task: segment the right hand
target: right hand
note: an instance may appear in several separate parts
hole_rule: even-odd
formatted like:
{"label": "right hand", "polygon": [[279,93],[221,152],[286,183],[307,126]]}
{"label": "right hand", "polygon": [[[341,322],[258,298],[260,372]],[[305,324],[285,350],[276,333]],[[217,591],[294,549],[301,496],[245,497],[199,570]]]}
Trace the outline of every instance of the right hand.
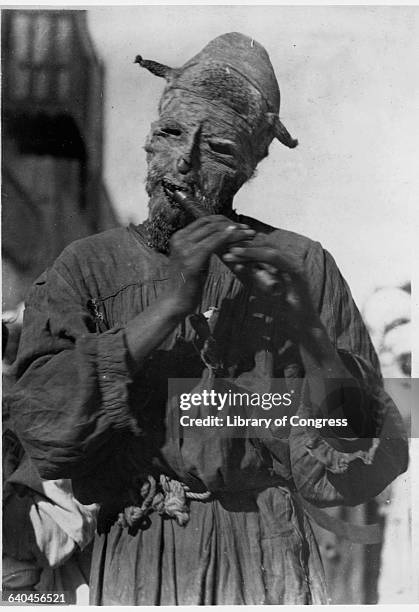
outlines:
{"label": "right hand", "polygon": [[207,273],[210,258],[213,253],[221,255],[227,251],[231,245],[254,238],[255,232],[246,225],[235,223],[223,215],[210,215],[196,220],[173,235],[170,242],[170,260],[172,285],[170,290],[175,299],[178,309],[186,314],[193,311],[200,298]]}

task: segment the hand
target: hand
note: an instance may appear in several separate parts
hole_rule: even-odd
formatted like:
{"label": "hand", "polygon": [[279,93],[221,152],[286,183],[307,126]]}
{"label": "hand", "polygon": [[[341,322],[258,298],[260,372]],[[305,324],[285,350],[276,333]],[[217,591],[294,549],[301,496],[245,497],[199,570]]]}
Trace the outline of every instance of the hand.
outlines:
{"label": "hand", "polygon": [[285,308],[282,314],[286,321],[297,334],[308,326],[315,327],[321,325],[319,318],[311,299],[305,274],[304,259],[306,254],[305,250],[297,251],[289,249],[286,245],[279,247],[261,246],[255,243],[248,242],[244,245],[233,246],[222,258],[244,282],[251,283],[256,292],[275,299],[281,298],[281,303]]}
{"label": "hand", "polygon": [[173,235],[170,242],[170,260],[172,285],[169,290],[175,298],[176,307],[182,312],[187,313],[193,311],[201,295],[207,272],[210,258],[213,253],[221,255],[233,245],[249,239],[255,235],[255,231],[250,229],[247,225],[235,223],[221,215],[210,215],[198,219]]}

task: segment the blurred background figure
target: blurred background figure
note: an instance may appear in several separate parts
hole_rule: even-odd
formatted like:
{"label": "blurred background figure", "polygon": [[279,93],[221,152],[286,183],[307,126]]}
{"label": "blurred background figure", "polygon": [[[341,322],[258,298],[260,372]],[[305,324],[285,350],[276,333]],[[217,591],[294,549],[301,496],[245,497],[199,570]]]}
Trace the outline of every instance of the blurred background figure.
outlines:
{"label": "blurred background figure", "polygon": [[399,287],[386,287],[377,289],[366,301],[363,311],[364,320],[369,330],[373,344],[379,356],[383,375],[386,378],[400,378],[405,380],[411,376],[411,340],[412,336],[411,319],[411,287],[409,282]]}
{"label": "blurred background figure", "polygon": [[[411,423],[412,394],[411,369],[412,335],[411,312],[411,289],[410,282],[398,287],[386,287],[377,289],[365,303],[363,315],[379,357],[387,391],[393,398],[403,417],[406,429],[410,433]],[[381,513],[384,518],[384,539],[381,554],[381,566],[378,586],[379,602],[383,604],[398,603],[413,603],[418,600],[415,592],[419,579],[412,554],[412,506],[411,469],[402,475],[379,497]]]}
{"label": "blurred background figure", "polygon": [[[74,240],[118,225],[118,219],[102,179],[104,69],[96,54],[88,32],[85,11],[61,10],[2,10],[2,174],[3,390],[13,383],[13,365],[19,341],[23,317],[25,296],[32,283],[55,259],[65,246]],[[87,604],[90,557],[89,543],[95,531],[95,508],[82,506],[74,499],[70,481],[41,481],[29,464],[19,441],[9,426],[8,415],[3,413],[3,588],[36,591],[68,591],[67,603]]]}
{"label": "blurred background figure", "polygon": [[[332,604],[369,604],[412,603],[418,600],[418,595],[414,590],[415,581],[412,548],[412,507],[411,470],[401,476],[377,498],[368,503],[353,508],[341,507],[328,509],[328,514],[355,524],[380,523],[383,529],[383,543],[373,545],[364,545],[350,542],[314,525],[324,563]],[[367,299],[361,312],[379,358],[386,389],[396,404],[403,418],[406,431],[410,433],[412,400],[411,369],[412,335],[411,312],[411,285],[407,282],[401,285],[378,288]]]}
{"label": "blurred background figure", "polygon": [[2,375],[3,393],[7,392],[8,388],[13,382],[12,366],[15,359],[19,342],[23,320],[24,302],[19,302],[13,310],[3,310],[2,319]]}

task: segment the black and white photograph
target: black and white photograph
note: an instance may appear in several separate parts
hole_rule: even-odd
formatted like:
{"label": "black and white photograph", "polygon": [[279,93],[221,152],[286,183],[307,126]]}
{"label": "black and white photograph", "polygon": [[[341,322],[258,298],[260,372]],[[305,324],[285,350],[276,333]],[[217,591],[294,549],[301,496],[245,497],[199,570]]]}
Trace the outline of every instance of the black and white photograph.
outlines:
{"label": "black and white photograph", "polygon": [[1,10],[2,256],[2,604],[7,605],[145,606],[258,605],[402,605],[419,603],[419,466],[418,421],[419,383],[415,239],[418,224],[419,6],[335,5],[53,5],[4,5]]}

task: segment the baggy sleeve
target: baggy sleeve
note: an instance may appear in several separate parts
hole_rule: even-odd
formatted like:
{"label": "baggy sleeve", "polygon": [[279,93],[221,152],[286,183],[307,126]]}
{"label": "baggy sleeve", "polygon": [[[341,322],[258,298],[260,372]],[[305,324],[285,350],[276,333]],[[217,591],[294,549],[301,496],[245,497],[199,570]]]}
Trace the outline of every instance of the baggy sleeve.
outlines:
{"label": "baggy sleeve", "polygon": [[[308,264],[311,268],[309,278],[320,280],[312,291],[317,293],[320,316],[329,336],[349,374],[355,379],[359,391],[349,396],[352,400],[345,407],[346,414],[357,413],[356,420],[366,424],[365,430],[350,438],[342,438],[330,429],[322,430],[311,427],[293,427],[290,436],[290,451],[292,471],[295,484],[302,496],[313,504],[321,506],[352,505],[363,503],[376,496],[408,467],[408,444],[401,417],[393,401],[384,390],[378,359],[365,326],[347,285],[331,255],[322,249],[318,243],[314,243],[312,256]],[[302,394],[298,415],[303,418],[320,417],[307,394]]]}
{"label": "baggy sleeve", "polygon": [[5,401],[15,431],[42,478],[50,479],[79,477],[98,468],[113,451],[112,441],[120,434],[142,435],[129,406],[129,389],[132,379],[129,367],[124,328],[114,328],[99,334],[96,330],[95,321],[87,305],[90,297],[78,280],[75,259],[67,248],[51,269],[36,281],[27,297],[21,340],[15,367],[17,381]]}

